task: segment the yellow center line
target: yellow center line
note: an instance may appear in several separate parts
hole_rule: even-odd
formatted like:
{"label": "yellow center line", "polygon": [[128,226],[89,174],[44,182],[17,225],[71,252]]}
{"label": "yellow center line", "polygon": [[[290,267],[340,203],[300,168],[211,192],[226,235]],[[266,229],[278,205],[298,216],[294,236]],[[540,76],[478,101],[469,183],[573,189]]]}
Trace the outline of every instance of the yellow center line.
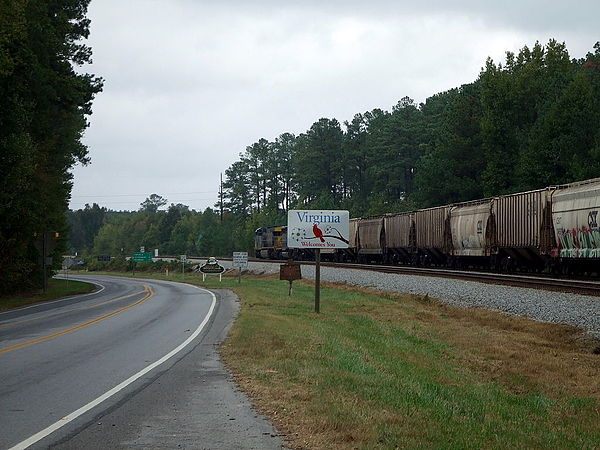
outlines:
{"label": "yellow center line", "polygon": [[57,313],[50,314],[32,319],[25,320],[17,322],[12,322],[4,325],[0,325],[0,330],[11,328],[24,324],[27,324],[62,315],[72,312],[77,311],[81,311],[95,308],[138,295],[145,291],[145,288],[143,291],[139,291],[134,293],[111,299],[103,302],[92,305],[84,306],[79,308],[75,308],[64,311]]}
{"label": "yellow center line", "polygon": [[150,287],[144,285],[145,296],[133,303],[127,306],[121,308],[78,325],[44,336],[8,347],[0,349],[0,355],[19,349],[43,342],[50,340],[54,338],[69,334],[87,327],[105,320],[118,314],[141,304],[155,294]]}

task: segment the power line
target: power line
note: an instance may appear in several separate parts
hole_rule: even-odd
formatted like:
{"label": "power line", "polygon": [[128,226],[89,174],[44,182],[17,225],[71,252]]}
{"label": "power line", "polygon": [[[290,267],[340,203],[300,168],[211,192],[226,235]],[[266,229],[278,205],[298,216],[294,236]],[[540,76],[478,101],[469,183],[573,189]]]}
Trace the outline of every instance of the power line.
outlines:
{"label": "power line", "polygon": [[[147,196],[149,193],[144,193],[140,194],[121,194],[99,195],[72,195],[71,198],[100,198],[121,197],[128,197],[128,196],[132,197]],[[217,193],[220,191],[197,191],[195,192],[171,193],[166,193],[163,195],[180,195],[201,194],[208,194]]]}
{"label": "power line", "polygon": [[[183,200],[181,199],[171,201],[168,203],[181,203],[185,202],[208,201],[214,201],[219,200],[212,197],[208,198],[204,198],[188,199]],[[139,205],[141,202],[133,201],[113,201],[107,202],[113,205],[119,204],[124,205]],[[90,203],[90,202],[77,201],[72,201],[71,204],[74,205],[81,205],[83,206]],[[97,202],[91,202],[92,203],[99,203]]]}

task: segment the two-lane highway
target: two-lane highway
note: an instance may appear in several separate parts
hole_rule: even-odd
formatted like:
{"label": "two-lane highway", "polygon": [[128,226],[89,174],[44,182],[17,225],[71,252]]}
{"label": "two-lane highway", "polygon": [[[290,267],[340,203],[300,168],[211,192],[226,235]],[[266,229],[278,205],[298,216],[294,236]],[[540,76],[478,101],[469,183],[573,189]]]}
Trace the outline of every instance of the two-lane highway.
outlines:
{"label": "two-lane highway", "polygon": [[22,448],[54,442],[83,427],[104,410],[114,405],[157,373],[168,369],[204,331],[216,306],[216,298],[211,292],[189,285],[148,280],[137,280],[94,276],[84,279],[98,284],[99,290],[91,294],[28,307],[0,314],[0,448]]}

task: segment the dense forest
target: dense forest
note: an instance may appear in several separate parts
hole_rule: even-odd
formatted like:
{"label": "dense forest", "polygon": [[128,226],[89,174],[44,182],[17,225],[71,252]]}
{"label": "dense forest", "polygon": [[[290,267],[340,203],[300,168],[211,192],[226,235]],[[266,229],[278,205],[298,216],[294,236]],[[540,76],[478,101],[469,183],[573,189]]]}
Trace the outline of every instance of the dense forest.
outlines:
{"label": "dense forest", "polygon": [[47,235],[51,245],[56,247],[53,260],[59,264],[61,254],[66,248],[67,219],[66,215],[71,189],[71,177],[69,170],[75,163],[88,163],[86,146],[82,144],[81,137],[88,124],[86,117],[91,114],[91,104],[94,97],[102,88],[102,80],[92,75],[77,72],[74,68],[90,62],[91,49],[81,43],[89,34],[89,21],[86,17],[89,0],[34,1],[18,0],[0,1],[0,174],[0,295],[17,291],[23,291],[42,284],[40,236]]}
{"label": "dense forest", "polygon": [[285,223],[287,210],[294,207],[348,209],[352,216],[397,212],[537,188],[600,176],[600,42],[583,59],[572,59],[564,44],[551,40],[545,45],[537,43],[533,48],[524,47],[518,54],[508,53],[503,64],[488,59],[475,82],[432,96],[420,105],[405,96],[389,111],[378,109],[358,114],[342,124],[336,119],[320,118],[303,134],[283,133],[273,141],[262,139],[248,146],[225,172],[222,202],[203,212],[192,211],[183,205],[171,205],[164,211],[167,201],[154,193],[142,204],[139,211],[126,213],[109,211],[96,205],[68,213],[72,229],[72,250],[90,254],[127,255],[143,246],[149,249],[158,248],[161,254],[230,255],[232,251],[251,250],[253,243],[253,231],[260,226]]}

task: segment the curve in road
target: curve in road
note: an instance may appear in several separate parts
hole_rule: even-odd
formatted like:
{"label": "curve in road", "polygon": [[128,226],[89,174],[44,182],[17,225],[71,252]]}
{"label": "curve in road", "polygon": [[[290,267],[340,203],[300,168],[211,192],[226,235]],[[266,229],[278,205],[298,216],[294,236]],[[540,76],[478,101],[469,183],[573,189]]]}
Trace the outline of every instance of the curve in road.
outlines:
{"label": "curve in road", "polygon": [[105,288],[97,294],[75,297],[59,302],[21,309],[0,316],[0,372],[3,382],[0,392],[0,421],[3,425],[0,441],[0,447],[26,448],[43,439],[117,394],[183,350],[201,334],[213,314],[216,302],[214,294],[195,286],[163,282],[144,281],[145,287],[140,291],[140,281],[105,277],[98,280]]}

